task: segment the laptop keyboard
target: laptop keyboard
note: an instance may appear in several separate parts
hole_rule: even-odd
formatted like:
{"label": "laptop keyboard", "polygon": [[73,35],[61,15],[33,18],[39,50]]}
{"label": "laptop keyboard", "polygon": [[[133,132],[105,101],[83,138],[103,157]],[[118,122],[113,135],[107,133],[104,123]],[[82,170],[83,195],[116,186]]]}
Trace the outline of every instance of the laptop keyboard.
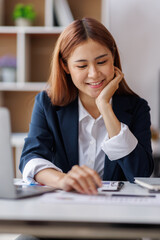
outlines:
{"label": "laptop keyboard", "polygon": [[35,193],[35,195],[39,193],[40,194],[47,192],[55,191],[55,188],[44,186],[25,186],[27,185],[23,186],[24,185],[20,186],[17,186],[16,184],[15,188],[16,186],[16,191],[18,195],[31,195],[29,194],[34,195]]}

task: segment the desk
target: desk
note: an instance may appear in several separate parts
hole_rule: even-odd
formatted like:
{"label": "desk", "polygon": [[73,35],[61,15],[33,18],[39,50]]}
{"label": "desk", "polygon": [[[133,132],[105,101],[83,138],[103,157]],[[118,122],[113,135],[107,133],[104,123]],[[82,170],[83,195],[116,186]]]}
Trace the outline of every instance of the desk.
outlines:
{"label": "desk", "polygon": [[[61,203],[55,204],[48,202],[48,203],[41,201],[41,196],[37,197],[20,200],[0,200],[0,233],[20,233],[41,236],[46,236],[56,238],[60,237],[65,238],[87,238],[98,239],[110,238],[108,239],[117,238],[140,238],[144,237],[149,238],[160,238],[160,205],[149,206],[141,205],[118,205],[112,204],[108,205],[88,204],[65,204]],[[121,191],[121,193],[148,194],[148,191],[136,185],[125,182],[125,186]],[[160,182],[160,179],[149,179],[149,181]]]}

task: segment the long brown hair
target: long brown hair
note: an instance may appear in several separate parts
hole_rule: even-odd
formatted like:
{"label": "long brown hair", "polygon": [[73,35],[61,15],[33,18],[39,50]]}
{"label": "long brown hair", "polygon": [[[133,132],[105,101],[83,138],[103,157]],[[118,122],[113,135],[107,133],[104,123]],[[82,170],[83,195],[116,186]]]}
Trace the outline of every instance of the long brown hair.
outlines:
{"label": "long brown hair", "polygon": [[[51,101],[54,105],[63,106],[67,105],[75,99],[77,95],[78,91],[73,83],[70,75],[65,70],[67,65],[67,61],[70,55],[78,45],[90,38],[91,39],[107,47],[111,52],[114,58],[114,66],[115,66],[122,70],[118,50],[114,39],[111,34],[106,28],[105,26],[96,20],[91,18],[84,18],[81,20],[76,20],[71,23],[60,35],[57,41],[53,54],[51,65],[51,73],[48,82],[48,94],[51,99]],[[124,78],[123,78],[119,85],[119,87],[115,94],[124,95],[136,95],[129,87],[126,82]]]}

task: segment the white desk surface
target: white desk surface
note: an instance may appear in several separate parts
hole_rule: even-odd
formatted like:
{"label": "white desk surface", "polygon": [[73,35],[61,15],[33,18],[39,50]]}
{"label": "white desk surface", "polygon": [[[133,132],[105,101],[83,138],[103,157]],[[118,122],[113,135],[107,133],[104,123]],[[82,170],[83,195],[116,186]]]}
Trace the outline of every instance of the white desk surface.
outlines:
{"label": "white desk surface", "polygon": [[[67,237],[65,236],[73,237],[77,236],[82,237],[119,237],[117,238],[124,237],[153,237],[160,238],[160,204],[156,205],[121,205],[114,204],[105,205],[82,203],[84,204],[66,204],[62,202],[58,203],[47,202],[41,201],[42,196],[19,200],[0,200],[0,232],[21,233],[34,234],[44,236],[54,236]],[[126,182],[123,188],[118,194],[148,194],[149,191],[136,185]],[[160,179],[148,179],[151,181],[160,184]],[[63,230],[68,231],[68,236]],[[82,231],[76,232],[79,230],[84,230]]]}

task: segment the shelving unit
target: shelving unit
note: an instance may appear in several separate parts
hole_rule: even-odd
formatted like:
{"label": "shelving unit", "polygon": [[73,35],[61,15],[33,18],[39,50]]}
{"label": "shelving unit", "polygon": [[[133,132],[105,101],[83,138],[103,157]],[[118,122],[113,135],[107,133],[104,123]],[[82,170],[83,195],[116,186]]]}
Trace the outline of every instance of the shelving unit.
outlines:
{"label": "shelving unit", "polygon": [[[15,83],[6,83],[0,82],[0,106],[5,106],[10,110],[11,120],[11,126],[14,138],[16,141],[12,141],[14,149],[15,148],[22,146],[24,142],[23,138],[29,130],[29,124],[33,107],[35,95],[45,88],[50,72],[50,66],[51,56],[57,39],[64,28],[64,26],[53,26],[55,17],[54,7],[54,1],[62,1],[60,0],[13,0],[15,1],[7,0],[0,0],[0,57],[10,54],[16,57],[17,61],[17,74]],[[109,0],[68,0],[69,6],[75,19],[86,16],[95,18],[104,22],[104,4]],[[12,14],[15,4],[20,2],[26,4],[32,3],[37,14],[33,27],[16,27],[12,18]],[[17,144],[17,140],[19,137],[19,143]],[[17,162],[15,166],[19,166]],[[18,173],[16,170],[16,177]],[[18,156],[20,155],[20,150]],[[13,152],[19,151],[17,150]]]}

